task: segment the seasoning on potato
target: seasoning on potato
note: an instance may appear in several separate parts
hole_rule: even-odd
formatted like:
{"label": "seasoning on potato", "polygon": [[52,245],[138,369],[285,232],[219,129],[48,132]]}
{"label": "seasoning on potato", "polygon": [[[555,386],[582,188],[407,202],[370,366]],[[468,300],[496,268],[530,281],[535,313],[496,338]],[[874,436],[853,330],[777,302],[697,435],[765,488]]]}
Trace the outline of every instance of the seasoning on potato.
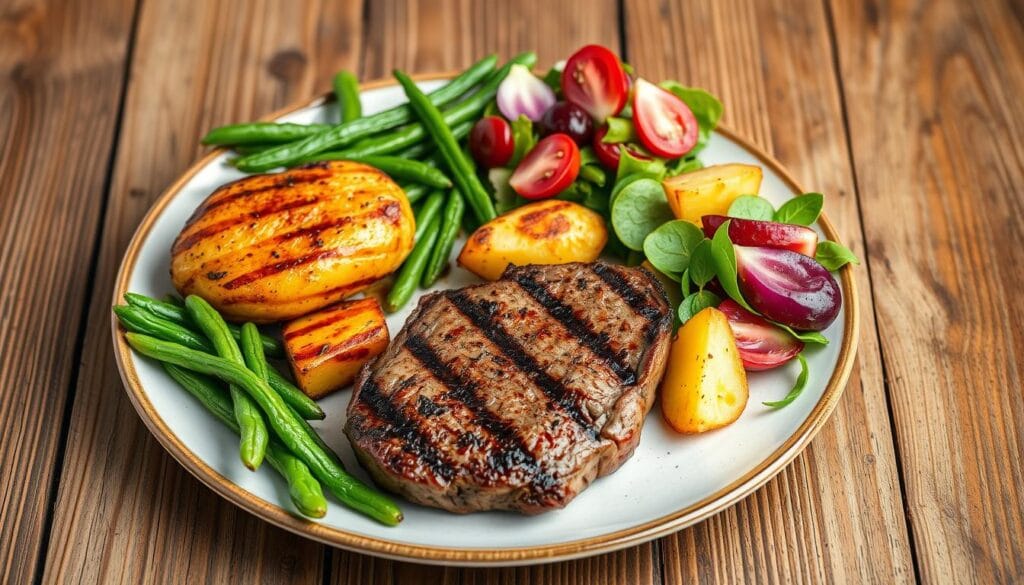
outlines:
{"label": "seasoning on potato", "polygon": [[199,206],[175,241],[172,250],[171,276],[175,286],[183,295],[201,295],[230,320],[264,323],[291,319],[337,302],[362,290],[399,267],[412,248],[415,225],[411,208],[400,187],[381,171],[367,165],[349,162],[324,162],[275,174],[255,175],[220,187]]}
{"label": "seasoning on potato", "polygon": [[559,264],[574,262],[591,262],[598,258],[607,241],[608,235],[603,218],[592,210],[568,201],[550,199],[519,207],[486,223],[470,235],[458,258],[459,265],[487,280],[497,280],[508,265]]}

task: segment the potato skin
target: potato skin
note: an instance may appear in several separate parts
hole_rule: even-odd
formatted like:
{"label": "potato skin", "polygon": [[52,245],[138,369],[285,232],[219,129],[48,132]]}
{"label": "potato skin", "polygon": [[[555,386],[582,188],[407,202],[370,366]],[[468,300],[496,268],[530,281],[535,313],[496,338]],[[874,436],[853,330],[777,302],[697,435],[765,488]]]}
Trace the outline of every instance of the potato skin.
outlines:
{"label": "potato skin", "polygon": [[762,169],[758,166],[735,163],[711,166],[665,179],[663,184],[669,204],[676,218],[690,221],[700,226],[703,215],[726,215],[732,202],[741,195],[754,195],[758,194],[762,178]]}
{"label": "potato skin", "polygon": [[292,321],[283,327],[284,344],[287,358],[299,387],[311,398],[317,399],[352,384],[362,365],[385,350],[389,342],[389,333],[384,315],[378,302],[373,299],[367,298],[351,301],[344,301]]}
{"label": "potato skin", "polygon": [[482,226],[470,235],[458,258],[459,265],[487,280],[497,280],[508,265],[557,264],[576,262],[590,262],[596,260],[607,242],[608,234],[603,220],[600,215],[580,205],[566,201],[549,199],[525,205],[498,217]]}
{"label": "potato skin", "polygon": [[710,306],[695,315],[681,327],[672,343],[667,370],[660,387],[660,395],[663,417],[676,432],[688,434],[705,432],[731,424],[743,413],[749,395],[747,379],[728,320],[722,312]]}
{"label": "potato skin", "polygon": [[370,166],[348,162],[331,162],[311,165],[275,174],[254,175],[220,187],[198,207],[172,246],[171,277],[179,293],[201,295],[230,320],[264,323],[291,319],[351,296],[398,268],[411,250],[415,225],[413,214],[403,191],[387,175]]}

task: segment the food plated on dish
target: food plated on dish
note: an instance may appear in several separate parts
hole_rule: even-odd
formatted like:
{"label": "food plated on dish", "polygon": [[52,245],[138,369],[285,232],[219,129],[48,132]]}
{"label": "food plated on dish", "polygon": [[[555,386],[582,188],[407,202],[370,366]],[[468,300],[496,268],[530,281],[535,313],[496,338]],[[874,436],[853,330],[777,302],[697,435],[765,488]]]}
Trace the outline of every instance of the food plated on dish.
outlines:
{"label": "food plated on dish", "polygon": [[[231,148],[234,180],[211,185],[169,246],[172,298],[130,292],[115,310],[125,343],[148,358],[238,435],[234,450],[245,469],[258,470],[265,461],[285,480],[291,510],[310,518],[325,518],[335,501],[386,526],[400,525],[411,503],[459,513],[511,510],[531,515],[565,508],[597,479],[620,468],[652,432],[648,412],[660,400],[662,418],[679,445],[737,422],[753,401],[748,372],[773,371],[775,393],[756,396],[766,416],[799,400],[812,374],[807,357],[824,352],[847,293],[833,273],[855,258],[816,229],[824,197],[810,192],[776,204],[760,193],[765,169],[745,159],[705,166],[699,156],[709,145],[723,107],[712,95],[671,81],[649,83],[602,46],[587,46],[541,76],[532,73],[533,55],[520,55],[499,68],[490,56],[428,94],[401,72],[395,76],[409,102],[363,116],[349,75],[338,76],[335,120],[311,123],[257,122],[214,129],[205,141]],[[321,420],[348,436],[346,446],[322,432]],[[347,397],[343,411],[323,407],[337,396]]]}

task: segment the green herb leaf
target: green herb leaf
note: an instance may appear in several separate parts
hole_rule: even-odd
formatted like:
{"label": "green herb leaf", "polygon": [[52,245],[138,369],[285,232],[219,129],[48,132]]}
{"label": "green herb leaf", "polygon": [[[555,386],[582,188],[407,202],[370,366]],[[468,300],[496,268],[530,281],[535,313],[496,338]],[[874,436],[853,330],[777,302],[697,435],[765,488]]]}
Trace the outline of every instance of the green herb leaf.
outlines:
{"label": "green herb leaf", "polygon": [[586,146],[580,149],[580,156],[581,158],[580,163],[581,167],[583,166],[595,164],[600,164],[600,160],[598,159],[594,150],[591,146]]}
{"label": "green herb leaf", "polygon": [[689,275],[689,268],[682,273],[679,281],[681,286],[681,293],[683,298],[689,296],[691,292],[691,279]]}
{"label": "green herb leaf", "polygon": [[776,222],[807,226],[815,222],[820,215],[823,205],[823,195],[819,193],[805,193],[786,202],[775,211],[773,218]]}
{"label": "green herb leaf", "polygon": [[673,215],[669,206],[661,183],[654,179],[645,176],[632,181],[619,192],[612,202],[611,221],[615,233],[625,246],[634,251],[641,251],[646,237],[662,224],[673,219]]}
{"label": "green herb leaf", "polygon": [[775,213],[775,209],[769,201],[756,195],[742,195],[733,201],[727,212],[728,217],[765,221],[772,221]]}
{"label": "green herb leaf", "polygon": [[645,237],[643,244],[643,250],[650,263],[661,272],[674,280],[679,280],[682,272],[686,270],[690,263],[691,254],[701,241],[705,239],[703,233],[696,225],[684,220],[674,220],[662,224]]}
{"label": "green herb leaf", "polygon": [[794,385],[787,395],[782,399],[778,401],[767,401],[763,402],[764,405],[776,409],[781,408],[793,402],[803,391],[806,385],[809,373],[808,364],[802,352],[796,356],[801,366],[801,370],[795,381]]}
{"label": "green herb leaf", "polygon": [[622,148],[621,151],[620,162],[616,176],[616,184],[626,178],[636,175],[653,178],[658,181],[664,178],[666,171],[665,165],[662,160],[655,158],[648,160],[641,160],[631,155],[628,149]]}
{"label": "green herb leaf", "polygon": [[711,241],[711,253],[715,268],[716,274],[723,289],[729,297],[751,312],[757,313],[746,301],[742,296],[739,290],[737,280],[737,268],[734,247],[727,233],[731,222],[727,220],[717,229]]}
{"label": "green herb leaf", "polygon": [[680,174],[698,170],[704,167],[703,162],[692,153],[682,158],[675,159],[667,163],[666,167],[668,176],[675,176]]}
{"label": "green herb leaf", "polygon": [[724,108],[722,102],[704,89],[687,87],[682,85],[678,81],[669,80],[661,82],[660,86],[674,94],[687,104],[693,113],[698,123],[699,130],[697,143],[690,154],[696,154],[705,146],[722,115]]}
{"label": "green herb leaf", "polygon": [[510,210],[522,204],[519,200],[521,199],[509,184],[509,180],[513,172],[511,168],[496,167],[489,170],[487,174],[489,182],[493,189],[493,193],[496,211],[500,214]]}
{"label": "green herb leaf", "polygon": [[702,288],[715,277],[716,271],[715,264],[711,253],[712,244],[711,240],[707,238],[703,238],[694,249],[690,256],[690,261],[688,266],[690,279],[697,287]]}
{"label": "green herb leaf", "polygon": [[556,92],[556,94],[561,92],[561,70],[551,67],[545,74],[542,79],[549,87]]}
{"label": "green herb leaf", "polygon": [[517,120],[511,122],[511,127],[513,135],[514,152],[512,158],[508,164],[513,169],[518,163],[536,144],[536,139],[533,133],[532,121],[524,115],[522,113]]}
{"label": "green herb leaf", "polygon": [[680,322],[684,324],[691,318],[705,308],[717,306],[722,301],[719,297],[710,291],[704,290],[700,290],[685,297],[680,304],[678,311],[678,315]]}
{"label": "green herb leaf", "polygon": [[497,105],[496,100],[492,100],[487,103],[482,113],[482,117],[498,115],[501,115],[498,109]]}
{"label": "green herb leaf", "polygon": [[830,342],[822,333],[815,331],[797,331],[786,325],[770,320],[773,324],[783,329],[798,339],[806,343],[826,345]]}
{"label": "green herb leaf", "polygon": [[607,118],[608,127],[608,131],[602,139],[603,143],[611,144],[635,142],[637,138],[632,120],[626,118],[612,117]]}
{"label": "green herb leaf", "polygon": [[859,261],[853,252],[844,246],[836,242],[826,240],[819,243],[816,250],[815,259],[829,271],[836,271],[849,263],[859,264]]}

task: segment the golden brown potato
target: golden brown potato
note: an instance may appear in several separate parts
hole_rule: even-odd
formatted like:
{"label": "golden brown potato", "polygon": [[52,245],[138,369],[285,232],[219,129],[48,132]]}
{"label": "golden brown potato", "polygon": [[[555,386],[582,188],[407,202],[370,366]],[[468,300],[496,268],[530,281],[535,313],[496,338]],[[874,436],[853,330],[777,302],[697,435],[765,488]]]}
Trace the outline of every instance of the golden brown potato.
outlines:
{"label": "golden brown potato", "polygon": [[183,295],[196,294],[206,299],[229,319],[262,323],[291,319],[346,298],[398,268],[413,247],[414,217],[402,189],[383,173],[366,165],[348,162],[332,162],[313,165],[276,174],[256,175],[220,187],[199,206],[173,244],[171,274],[175,286]]}
{"label": "golden brown potato", "polygon": [[341,302],[290,322],[283,329],[284,344],[288,360],[298,385],[311,398],[316,399],[352,384],[362,365],[386,349],[389,342],[389,334],[384,315],[377,301],[372,298]]}
{"label": "golden brown potato", "polygon": [[487,280],[497,280],[508,265],[555,264],[574,262],[589,262],[597,259],[607,241],[607,230],[600,215],[578,204],[559,200],[546,200],[522,206],[492,220],[479,228],[469,237],[458,258],[458,263],[468,270]]}
{"label": "golden brown potato", "polygon": [[762,181],[762,169],[758,166],[739,164],[724,164],[711,166],[665,179],[663,184],[669,204],[676,218],[690,221],[700,226],[703,215],[727,215],[727,211],[734,200],[741,195],[757,195]]}
{"label": "golden brown potato", "polygon": [[722,311],[709,306],[694,316],[680,328],[670,350],[669,365],[660,387],[663,416],[672,428],[681,433],[699,433],[726,426],[739,418],[748,400],[748,386],[746,376],[728,320]]}

